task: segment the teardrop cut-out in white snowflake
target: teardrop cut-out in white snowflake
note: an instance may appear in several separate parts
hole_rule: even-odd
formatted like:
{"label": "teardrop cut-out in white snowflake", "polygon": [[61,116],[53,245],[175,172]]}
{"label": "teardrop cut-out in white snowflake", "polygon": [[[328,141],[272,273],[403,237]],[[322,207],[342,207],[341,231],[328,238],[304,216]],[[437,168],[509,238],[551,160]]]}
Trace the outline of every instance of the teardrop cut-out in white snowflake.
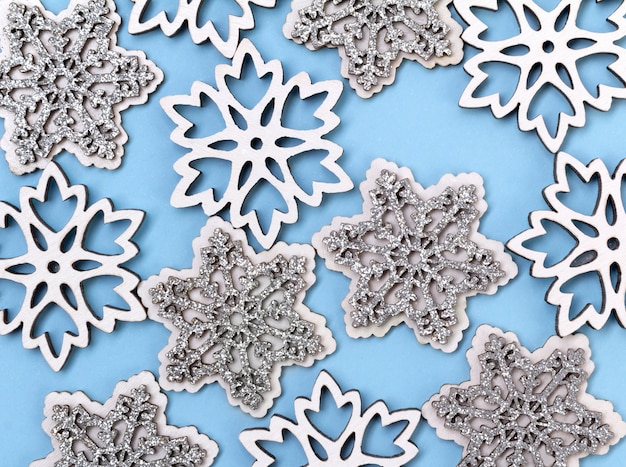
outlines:
{"label": "teardrop cut-out in white snowflake", "polygon": [[293,0],[292,9],[283,28],[283,33],[286,37],[304,45],[312,51],[324,47],[337,48],[341,59],[341,74],[360,97],[369,98],[394,81],[396,70],[404,59],[416,61],[428,69],[437,65],[444,66],[458,64],[463,58],[462,28],[452,17],[449,10],[450,0]]}
{"label": "teardrop cut-out in white snowflake", "polygon": [[178,427],[167,424],[165,412],[168,401],[150,372],[145,371],[117,384],[111,397],[103,404],[91,400],[83,392],[67,393],[50,393],[45,400],[43,429],[51,438],[53,450],[46,458],[32,462],[29,467],[59,467],[64,466],[97,467],[101,466],[120,467],[124,466],[167,467],[209,467],[218,453],[218,447],[215,442],[192,426]]}
{"label": "teardrop cut-out in white snowflake", "polygon": [[[178,8],[173,19],[168,18],[167,12],[162,10],[150,18],[144,20],[144,15],[154,0],[132,0],[134,4],[129,19],[129,33],[134,34],[142,33],[159,27],[168,36],[172,36],[181,30],[186,23],[194,43],[199,44],[209,40],[223,56],[231,58],[234,54],[240,39],[240,31],[249,30],[254,27],[255,22],[251,5],[256,5],[261,7],[270,8],[275,6],[276,0],[178,0]],[[228,15],[228,36],[224,39],[217,30],[212,20],[208,19],[203,25],[199,25],[200,12],[206,3],[216,3],[235,2],[241,10],[241,15]],[[173,4],[177,0],[168,0]]]}
{"label": "teardrop cut-out in white snowflake", "polygon": [[349,295],[342,301],[347,332],[353,337],[383,336],[392,327],[403,322],[413,329],[419,342],[447,352],[454,351],[469,323],[466,311],[466,298],[478,294],[493,294],[517,274],[517,267],[500,242],[488,239],[478,232],[480,218],[487,209],[481,176],[475,173],[444,176],[437,184],[425,189],[415,181],[410,169],[376,158],[359,189],[364,200],[362,213],[350,218],[338,217],[313,237],[313,244],[329,269],[341,272],[351,279]]}
{"label": "teardrop cut-out in white snowflake", "polygon": [[[626,98],[626,70],[622,64],[626,59],[626,50],[617,42],[626,36],[626,2],[613,2],[617,8],[605,19],[610,31],[589,31],[578,26],[581,0],[560,0],[552,10],[547,11],[532,0],[454,0],[455,9],[468,25],[462,36],[464,41],[480,51],[466,62],[465,69],[472,78],[461,97],[460,106],[470,108],[490,107],[495,118],[501,118],[516,111],[519,128],[523,131],[535,130],[544,145],[550,152],[558,152],[570,127],[583,127],[586,121],[585,104],[602,111],[608,111],[614,98]],[[615,59],[607,68],[624,86],[614,86],[598,81],[595,95],[587,89],[580,76],[578,61],[595,57],[609,56]],[[519,72],[519,79],[512,95],[508,100],[499,92],[484,96],[478,95],[479,88],[492,79],[484,67],[491,63],[509,65]],[[559,112],[557,127],[555,133],[550,131],[542,114],[532,117],[531,106],[543,93],[555,91],[569,104]],[[512,29],[508,37],[497,40],[489,39],[489,27],[480,18],[480,10],[493,11],[492,19],[512,13],[520,27]]]}
{"label": "teardrop cut-out in white snowflake", "polygon": [[305,292],[314,282],[314,249],[307,245],[278,243],[271,249],[257,254],[246,242],[245,233],[214,216],[210,219],[193,243],[194,257],[192,268],[180,271],[165,269],[140,284],[139,294],[147,308],[149,317],[164,324],[171,333],[167,346],[159,353],[160,367],[160,383],[163,389],[195,392],[205,385],[216,381],[225,389],[229,402],[256,417],[263,417],[281,391],[279,380],[283,366],[296,364],[307,367],[333,352],[336,345],[322,315],[311,312],[303,303]]}
{"label": "teardrop cut-out in white snowflake", "polygon": [[[339,81],[311,82],[309,76],[303,71],[283,84],[283,69],[278,59],[265,63],[253,44],[246,39],[241,42],[231,64],[217,65],[216,70],[217,89],[201,82],[195,82],[189,96],[172,96],[161,99],[163,108],[177,126],[172,135],[173,142],[192,150],[173,165],[182,178],[172,194],[171,204],[176,207],[186,207],[201,204],[206,214],[211,216],[229,206],[230,222],[237,228],[247,226],[262,246],[268,249],[275,241],[283,223],[295,223],[298,218],[297,201],[319,207],[324,193],[348,192],[354,184],[336,161],[342,154],[342,147],[324,138],[341,122],[332,109],[341,95],[342,85]],[[194,138],[186,135],[195,125],[177,111],[178,106],[202,107],[203,96],[215,105],[207,111],[219,110],[218,118],[226,124],[223,130],[202,138]],[[194,193],[194,186],[202,176],[202,172],[194,166],[197,162],[217,160],[231,163],[231,171],[226,189],[220,199],[212,187]],[[312,113],[319,125],[310,129],[289,128],[282,124],[283,113],[289,112],[289,97],[304,100],[313,97],[324,97]],[[337,181],[313,181],[310,193],[300,186],[289,166],[297,159],[302,159],[320,152],[325,153],[319,165]],[[271,213],[271,222],[264,232],[255,209],[243,213],[244,205],[255,189],[267,185],[278,193],[286,205],[286,209],[265,203],[263,209]],[[257,103],[249,107],[238,101],[229,88],[227,79],[242,80],[260,80],[269,77],[270,82],[266,92]],[[245,62],[249,62],[254,71],[242,76]]]}
{"label": "teardrop cut-out in white snowflake", "polygon": [[[343,393],[337,383],[329,373],[322,371],[316,380],[310,400],[302,396],[295,400],[294,407],[296,420],[292,421],[280,415],[275,415],[271,418],[269,429],[258,428],[245,430],[240,435],[241,442],[256,460],[252,467],[268,467],[276,462],[281,464],[287,459],[277,459],[267,450],[268,442],[280,443],[284,442],[286,432],[292,434],[302,446],[309,466],[328,465],[333,467],[374,465],[382,467],[400,467],[408,464],[418,454],[418,448],[410,439],[417,427],[421,413],[416,409],[404,409],[390,412],[384,401],[379,400],[370,406],[362,413],[361,397],[358,391],[352,390]],[[346,407],[351,410],[350,416],[343,430],[335,438],[322,431],[312,423],[308,413],[322,414],[322,396],[326,390],[332,398],[337,408]],[[397,423],[405,425],[393,441],[395,454],[391,455],[369,454],[364,448],[365,439],[367,428],[379,417],[383,429]],[[259,446],[259,442],[264,442],[264,447]],[[313,446],[317,446],[318,452]]]}
{"label": "teardrop cut-out in white snowflake", "polygon": [[65,149],[74,154],[83,165],[114,169],[120,165],[124,150],[123,146],[128,137],[121,125],[121,111],[131,106],[144,103],[164,78],[162,72],[138,50],[130,52],[116,45],[116,34],[121,20],[115,12],[114,0],[72,0],[66,10],[57,15],[47,12],[38,0],[3,0],[0,9],[1,50],[0,55],[0,116],[5,119],[5,132],[0,142],[12,172],[22,174],[44,167],[54,155]]}
{"label": "teardrop cut-out in white snowflake", "polygon": [[561,338],[554,335],[540,348],[531,353],[519,344],[517,335],[483,324],[478,329],[467,354],[470,370],[470,380],[457,385],[446,385],[422,407],[422,414],[442,439],[452,440],[463,447],[463,459],[456,465],[460,467],[485,466],[499,466],[524,467],[529,466],[578,467],[580,459],[590,454],[604,454],[626,434],[626,424],[610,402],[596,399],[586,392],[587,381],[594,369],[588,339],[582,334]]}
{"label": "teardrop cut-out in white snowflake", "polygon": [[[14,257],[7,257],[4,252],[0,258],[0,279],[24,285],[26,292],[19,311],[3,309],[0,301],[0,334],[5,335],[22,327],[22,341],[25,348],[39,348],[47,362],[55,371],[59,371],[66,362],[72,347],[85,347],[89,344],[90,325],[105,332],[112,332],[117,321],[140,321],[146,318],[146,312],[134,292],[140,279],[122,265],[136,256],[139,251],[131,239],[141,224],[144,213],[138,210],[114,210],[110,199],[102,199],[88,207],[86,186],[80,185],[70,185],[65,175],[57,164],[52,161],[44,170],[37,187],[23,187],[20,191],[20,207],[16,208],[5,202],[0,202],[0,229],[8,228],[14,222],[25,241],[27,252]],[[112,290],[129,306],[126,310],[106,304],[101,311],[93,309],[83,291],[83,285],[86,281],[100,277],[118,277],[122,282]],[[47,332],[34,336],[36,321],[50,306],[56,306],[66,313],[76,326],[77,333],[66,331],[63,336],[61,349],[54,349]],[[101,253],[85,247],[90,225],[98,216],[102,216],[104,224],[128,223],[127,227],[115,238],[110,239],[123,251],[117,254]],[[35,202],[46,204],[54,183],[57,187],[62,201],[75,200],[75,208],[66,224],[57,230],[49,225],[41,216]]]}

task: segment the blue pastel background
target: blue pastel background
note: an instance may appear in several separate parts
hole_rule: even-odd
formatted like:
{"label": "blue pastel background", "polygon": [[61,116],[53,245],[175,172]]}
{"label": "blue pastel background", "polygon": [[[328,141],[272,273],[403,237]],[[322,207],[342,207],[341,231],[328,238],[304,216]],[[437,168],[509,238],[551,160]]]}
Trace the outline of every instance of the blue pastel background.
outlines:
{"label": "blue pastel background", "polygon": [[[518,131],[515,115],[497,121],[487,109],[469,110],[456,105],[469,78],[461,66],[426,70],[415,62],[405,62],[398,70],[396,81],[370,100],[359,99],[339,73],[340,60],[335,50],[311,51],[284,38],[280,29],[290,8],[289,0],[279,0],[275,9],[254,8],[257,28],[242,34],[252,40],[266,60],[280,59],[287,78],[306,70],[314,81],[336,79],[344,81],[344,92],[335,110],[343,122],[329,137],[345,149],[340,163],[358,187],[373,158],[382,157],[411,168],[417,181],[426,186],[437,182],[443,174],[476,171],[484,177],[488,209],[479,229],[485,236],[505,242],[527,227],[528,212],[546,208],[540,191],[553,182],[553,157],[534,134]],[[168,422],[178,425],[194,425],[219,443],[220,451],[215,466],[245,466],[254,461],[237,440],[241,429],[268,426],[271,414],[292,416],[295,397],[309,396],[319,370],[327,369],[344,390],[359,388],[365,407],[382,398],[391,409],[418,408],[444,384],[462,382],[469,377],[465,355],[476,327],[485,322],[517,333],[523,345],[533,350],[554,333],[555,307],[543,301],[549,281],[529,277],[529,262],[516,257],[520,275],[494,295],[469,298],[467,310],[471,324],[456,352],[449,355],[417,343],[412,331],[400,325],[383,338],[353,339],[346,336],[340,303],[348,289],[348,280],[340,274],[328,271],[318,258],[316,269],[317,280],[304,301],[314,311],[324,315],[337,341],[337,352],[308,368],[288,367],[281,377],[283,392],[265,418],[256,420],[228,404],[223,390],[214,383],[195,394],[169,392]],[[228,62],[210,44],[194,45],[186,30],[169,39],[159,30],[135,36],[127,34],[131,0],[115,0],[122,20],[118,44],[128,49],[142,49],[165,72],[165,81],[145,104],[123,112],[123,125],[130,136],[120,170],[111,171],[82,167],[70,153],[55,157],[72,182],[88,185],[91,202],[108,196],[118,209],[135,208],[146,211],[146,219],[135,239],[142,252],[126,265],[144,279],[164,267],[189,268],[193,257],[191,243],[207,220],[200,207],[177,209],[169,205],[170,196],[179,178],[171,165],[187,151],[169,140],[174,124],[159,107],[160,97],[188,93],[195,79],[214,85],[214,66]],[[37,350],[24,350],[19,332],[0,337],[0,466],[17,467],[46,456],[51,449],[50,440],[41,428],[43,401],[48,392],[84,390],[93,400],[105,401],[117,382],[146,369],[156,374],[159,365],[157,355],[169,337],[163,325],[146,320],[140,323],[120,323],[112,334],[93,331],[88,349],[74,349],[63,371],[53,373]],[[626,331],[612,318],[603,330],[581,329],[590,339],[595,369],[587,388],[595,397],[613,401],[616,410],[626,417],[626,358]],[[611,171],[625,155],[626,101],[615,101],[610,112],[588,111],[587,126],[571,130],[562,148],[585,163],[600,156]],[[336,215],[349,216],[361,212],[361,198],[356,188],[345,194],[327,195],[319,208],[301,205],[299,222],[283,227],[279,240],[309,244],[311,236]],[[437,440],[434,430],[423,420],[412,438],[421,451],[410,466],[451,467],[461,459],[461,447],[450,441]],[[20,186],[37,184],[40,173],[19,177],[11,174],[2,156],[0,163],[0,199],[17,205]],[[624,465],[626,442],[621,442],[605,456],[591,456],[580,461],[583,467]],[[44,0],[50,10],[58,12],[65,8],[68,0]],[[283,458],[277,465],[297,465],[294,459]]]}

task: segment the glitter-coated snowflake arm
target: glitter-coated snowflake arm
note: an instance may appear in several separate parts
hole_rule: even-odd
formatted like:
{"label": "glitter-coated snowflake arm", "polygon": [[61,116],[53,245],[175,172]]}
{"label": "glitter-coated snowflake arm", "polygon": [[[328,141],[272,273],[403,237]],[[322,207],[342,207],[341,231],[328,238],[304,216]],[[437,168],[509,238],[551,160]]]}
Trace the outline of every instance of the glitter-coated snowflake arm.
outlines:
{"label": "glitter-coated snowflake arm", "polygon": [[[243,40],[230,64],[219,65],[216,69],[216,89],[201,82],[194,83],[190,95],[165,97],[161,102],[164,109],[177,126],[172,133],[172,141],[192,150],[174,164],[174,168],[182,177],[172,195],[171,204],[176,207],[186,207],[201,204],[206,214],[212,216],[229,205],[230,222],[236,227],[248,226],[261,245],[268,249],[275,241],[283,223],[295,223],[298,218],[298,201],[319,207],[324,193],[345,192],[353,187],[352,181],[337,162],[342,153],[342,148],[324,137],[341,122],[332,109],[341,95],[342,85],[337,80],[312,83],[307,73],[300,73],[283,84],[282,64],[276,60],[265,62],[249,40]],[[224,130],[202,138],[190,138],[186,133],[195,125],[177,112],[176,107],[182,105],[201,107],[202,96],[207,97],[219,112],[218,118],[225,122]],[[210,161],[214,159],[227,161],[232,165],[229,180],[221,198],[217,198],[212,187],[192,194],[192,187],[203,174],[193,166],[197,161]],[[327,154],[320,163],[336,180],[328,182],[313,180],[311,193],[307,193],[293,176],[290,166],[297,159],[319,151]],[[265,232],[254,209],[243,213],[244,204],[250,197],[254,189],[268,184],[283,197],[286,208],[269,206],[263,208],[271,211],[271,223]],[[283,114],[289,112],[289,100],[295,98],[303,100],[315,96],[325,97],[312,113],[320,125],[309,129],[289,128],[282,123]],[[239,80],[256,80],[269,76],[270,82],[267,92],[251,109],[238,102],[229,89],[227,78]],[[242,75],[247,59],[251,62],[254,72]],[[297,89],[297,97],[290,94]]]}
{"label": "glitter-coated snowflake arm", "polygon": [[152,17],[144,20],[144,14],[153,0],[132,0],[134,4],[129,21],[129,33],[134,34],[142,33],[159,27],[169,37],[179,32],[186,23],[192,39],[197,45],[209,40],[226,58],[231,58],[234,54],[240,39],[240,31],[252,29],[255,23],[251,5],[256,5],[261,7],[270,8],[275,6],[276,0],[220,0],[220,2],[235,2],[241,10],[241,15],[229,15],[228,22],[228,36],[224,39],[217,30],[213,22],[209,19],[203,25],[199,25],[200,12],[204,4],[213,2],[216,0],[179,0],[178,8],[174,18],[170,20],[165,11],[160,11]]}
{"label": "glitter-coated snowflake arm", "polygon": [[552,336],[543,347],[531,353],[521,345],[515,335],[484,324],[478,329],[467,356],[470,367],[470,380],[457,385],[446,385],[423,406],[422,413],[440,438],[452,440],[463,447],[463,457],[458,465],[465,467],[478,465],[523,467],[531,464],[538,467],[577,467],[580,459],[590,454],[604,454],[626,434],[626,424],[610,402],[596,399],[586,392],[587,381],[594,368],[587,338],[580,334],[563,338]]}
{"label": "glitter-coated snowflake arm", "polygon": [[218,445],[207,436],[199,433],[194,426],[177,427],[167,424],[165,412],[168,401],[150,372],[144,371],[116,385],[113,395],[103,404],[90,400],[83,392],[67,393],[50,393],[45,400],[43,429],[51,438],[53,450],[46,458],[32,462],[29,467],[54,467],[69,466],[94,467],[103,466],[208,467],[218,454]]}
{"label": "glitter-coated snowflake arm", "polygon": [[[375,465],[383,467],[398,467],[406,465],[417,455],[418,449],[410,439],[417,427],[421,413],[415,409],[406,409],[390,412],[385,403],[379,400],[362,412],[360,395],[358,391],[352,390],[343,393],[337,383],[329,373],[322,371],[316,380],[310,400],[304,397],[297,398],[294,404],[296,422],[277,414],[271,418],[269,429],[247,429],[240,434],[240,441],[255,459],[254,467],[268,467],[284,460],[276,458],[258,444],[263,441],[265,448],[271,442],[284,443],[286,431],[291,434],[298,440],[303,449],[310,466],[320,465],[349,466]],[[313,425],[307,414],[322,412],[322,396],[326,390],[338,408],[346,407],[351,409],[350,417],[341,433],[335,438],[330,437]],[[369,453],[364,449],[364,438],[367,428],[376,417],[380,417],[380,423],[383,428],[398,423],[404,423],[403,429],[394,440],[394,449],[401,452],[390,456],[383,456]],[[311,440],[315,441],[318,450],[324,450],[322,455],[314,449]],[[351,443],[352,449],[346,449]]]}
{"label": "glitter-coated snowflake arm", "polygon": [[[626,98],[626,50],[616,42],[626,36],[626,4],[622,2],[607,19],[613,30],[606,32],[596,32],[579,28],[577,22],[581,2],[576,0],[561,0],[552,11],[545,11],[532,0],[497,2],[493,0],[455,0],[454,5],[460,15],[468,25],[462,35],[463,41],[481,51],[465,63],[465,70],[473,77],[460,98],[460,106],[470,108],[489,107],[496,118],[501,118],[517,110],[519,128],[524,131],[536,131],[544,145],[552,152],[557,152],[563,142],[570,127],[583,127],[586,120],[585,104],[604,111],[609,111],[613,98]],[[504,103],[500,92],[484,96],[476,95],[478,90],[491,76],[480,68],[489,63],[499,63],[511,65],[520,71],[519,81],[510,99]],[[598,83],[597,95],[589,91],[583,83],[578,69],[580,61],[588,57],[610,55],[616,60],[607,68],[624,85],[617,87]],[[489,27],[476,15],[479,10],[504,10],[508,8],[513,12],[520,28],[509,37],[499,40],[487,40],[484,36]],[[556,90],[569,105],[561,109],[555,134],[549,130],[542,114],[531,118],[531,107],[537,98],[548,89]]]}

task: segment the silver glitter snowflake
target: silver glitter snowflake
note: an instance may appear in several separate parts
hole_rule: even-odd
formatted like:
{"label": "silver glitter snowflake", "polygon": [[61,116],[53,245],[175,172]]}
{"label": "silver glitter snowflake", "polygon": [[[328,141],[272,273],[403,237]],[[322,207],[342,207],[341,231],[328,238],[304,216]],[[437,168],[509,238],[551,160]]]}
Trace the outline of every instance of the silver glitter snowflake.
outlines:
{"label": "silver glitter snowflake", "polygon": [[314,314],[302,304],[303,295],[314,280],[312,273],[314,251],[308,246],[278,244],[270,251],[257,255],[245,243],[245,234],[215,217],[207,224],[194,244],[196,255],[193,269],[184,271],[165,270],[141,284],[140,291],[151,318],[164,323],[172,332],[169,345],[161,354],[161,385],[167,389],[197,391],[202,385],[217,381],[227,390],[230,402],[255,416],[263,416],[280,392],[278,380],[282,366],[293,364],[308,366],[333,351],[335,344],[322,316]]}
{"label": "silver glitter snowflake", "polygon": [[583,335],[550,338],[544,346],[532,354],[520,345],[515,335],[483,324],[478,330],[468,357],[471,368],[471,379],[457,386],[447,385],[427,402],[422,410],[424,416],[442,438],[453,440],[464,447],[462,460],[457,464],[462,467],[507,465],[513,467],[533,466],[572,467],[578,465],[578,460],[590,454],[603,454],[626,434],[626,425],[609,402],[596,399],[585,392],[588,377],[593,369],[587,337]]}
{"label": "silver glitter snowflake", "polygon": [[73,0],[68,8],[57,17],[43,9],[37,0],[24,4],[8,2],[0,7],[4,15],[0,20],[3,33],[0,60],[0,115],[5,118],[6,132],[1,141],[11,170],[18,174],[29,172],[46,165],[52,156],[65,149],[75,154],[82,164],[112,169],[119,166],[127,136],[121,126],[120,112],[131,105],[143,103],[162,80],[162,72],[140,52],[129,53],[116,45],[116,32],[120,22],[113,0]]}
{"label": "silver glitter snowflake", "polygon": [[342,61],[342,75],[350,80],[351,85],[361,97],[370,97],[394,80],[396,69],[403,59],[416,60],[429,69],[437,65],[458,64],[462,58],[461,28],[451,17],[448,7],[450,1],[426,0],[293,0],[292,9],[284,28],[284,35],[314,50],[324,47],[338,48]]}
{"label": "silver glitter snowflake", "polygon": [[92,401],[83,393],[52,393],[47,396],[44,411],[46,418],[43,424],[44,430],[50,435],[54,449],[46,458],[30,463],[31,467],[98,467],[102,466],[121,467],[129,466],[162,467],[209,467],[218,452],[217,444],[205,435],[199,434],[195,427],[177,427],[166,424],[165,413],[167,400],[151,373],[143,372],[117,384],[112,397],[103,405]]}
{"label": "silver glitter snowflake", "polygon": [[351,294],[345,303],[347,331],[353,336],[382,335],[391,327],[403,321],[413,328],[419,340],[446,351],[454,350],[468,324],[465,308],[465,297],[481,293],[491,294],[516,274],[516,267],[499,242],[488,240],[477,232],[479,218],[486,209],[481,177],[477,174],[447,175],[436,185],[425,190],[415,182],[409,170],[380,159],[374,162],[361,189],[364,202],[363,213],[350,219],[336,218],[333,223],[314,236],[313,244],[330,269],[341,271],[352,279]]}

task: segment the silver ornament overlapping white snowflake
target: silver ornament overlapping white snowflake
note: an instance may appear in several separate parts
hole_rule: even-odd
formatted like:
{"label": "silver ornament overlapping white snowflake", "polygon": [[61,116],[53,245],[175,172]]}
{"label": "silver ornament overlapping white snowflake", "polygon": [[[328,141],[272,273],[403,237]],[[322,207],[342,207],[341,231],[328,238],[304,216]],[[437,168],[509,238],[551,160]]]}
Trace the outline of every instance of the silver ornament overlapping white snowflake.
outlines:
{"label": "silver ornament overlapping white snowflake", "polygon": [[44,430],[51,438],[53,450],[46,458],[32,462],[29,467],[97,467],[101,466],[120,467],[130,466],[161,467],[209,467],[218,453],[218,445],[207,436],[199,433],[194,426],[178,427],[167,424],[165,412],[168,401],[150,372],[144,371],[116,385],[112,396],[103,404],[90,400],[83,392],[67,393],[51,393],[46,398],[44,412],[46,418],[43,423]]}
{"label": "silver ornament overlapping white snowflake", "polygon": [[[241,11],[241,15],[228,15],[228,31],[226,39],[218,32],[212,19],[208,19],[201,25],[202,10],[207,8],[207,4],[215,3],[216,0],[178,0],[178,6],[174,17],[170,19],[166,11],[162,9],[150,18],[145,19],[144,15],[152,6],[153,0],[132,0],[134,4],[129,18],[129,33],[134,34],[142,33],[159,27],[168,36],[172,36],[181,30],[186,24],[192,39],[194,43],[198,44],[208,41],[223,55],[228,58],[232,58],[239,43],[241,31],[253,29],[255,22],[251,6],[255,5],[260,7],[271,8],[275,6],[276,0],[217,0],[221,3],[226,2],[235,2]],[[175,0],[170,3],[177,3]]]}
{"label": "silver ornament overlapping white snowflake", "polygon": [[[2,309],[3,305],[0,300],[0,334],[4,335],[22,328],[22,341],[25,348],[39,348],[49,365],[57,372],[64,366],[72,347],[85,347],[89,344],[90,325],[105,332],[112,332],[117,321],[140,321],[146,318],[145,310],[134,293],[140,279],[135,274],[124,268],[123,264],[135,257],[140,251],[131,239],[141,224],[144,213],[138,210],[115,210],[110,200],[102,199],[89,206],[87,202],[87,189],[82,185],[70,185],[65,175],[56,163],[52,162],[44,169],[37,188],[24,186],[20,191],[20,207],[16,208],[5,202],[0,202],[0,229],[8,228],[12,222],[18,227],[26,246],[26,252],[17,256],[8,256],[3,252],[0,258],[0,279],[23,285],[25,289],[24,299],[19,310]],[[86,282],[101,277],[118,277],[122,282],[112,290],[127,304],[127,310],[106,304],[101,310],[93,309],[83,289]],[[36,322],[50,307],[55,307],[66,313],[76,326],[76,332],[68,330],[64,333],[60,350],[54,348],[46,331],[35,337]],[[100,215],[104,224],[128,223],[127,227],[111,242],[121,249],[120,253],[99,252],[93,246],[89,248],[85,246],[91,225],[97,223]],[[65,225],[58,230],[50,226],[39,213],[36,203],[47,203],[53,189],[57,189],[63,201],[75,200],[75,208]]]}
{"label": "silver ornament overlapping white snowflake", "polygon": [[437,184],[425,189],[416,183],[410,170],[378,158],[372,164],[360,189],[364,201],[362,213],[351,218],[338,217],[313,237],[313,244],[329,269],[341,272],[351,279],[350,292],[342,304],[348,334],[353,337],[383,336],[392,327],[403,322],[413,329],[418,341],[448,352],[454,351],[469,323],[465,309],[466,298],[478,294],[492,294],[517,274],[517,268],[501,243],[487,238],[477,232],[480,218],[486,209],[482,179],[477,173],[444,176]]}
{"label": "silver ornament overlapping white snowflake", "polygon": [[[497,119],[516,112],[519,128],[523,131],[535,130],[548,151],[557,152],[562,144],[570,127],[583,127],[586,121],[586,105],[605,111],[609,110],[613,98],[626,98],[626,84],[614,86],[598,81],[595,95],[586,88],[579,73],[580,61],[595,57],[611,57],[615,59],[607,68],[620,82],[626,83],[626,50],[618,42],[626,36],[626,2],[614,2],[616,9],[605,19],[609,31],[592,31],[579,27],[579,16],[582,2],[578,0],[561,0],[549,11],[532,0],[505,0],[501,2],[490,0],[454,0],[454,7],[468,25],[462,35],[464,41],[480,51],[466,62],[465,69],[472,78],[462,95],[459,104],[463,107],[472,108],[489,107]],[[485,70],[485,66],[491,63],[504,64],[519,72],[518,82],[510,98],[506,98],[499,92],[481,96],[479,89],[492,78]],[[553,91],[563,97],[565,105],[559,111],[557,129],[551,133],[542,113],[533,117],[531,113],[532,106],[544,93]],[[481,20],[480,11],[494,11],[493,19],[513,13],[519,27],[511,29],[507,37],[496,40],[489,36],[489,25]],[[501,88],[506,87],[506,83],[501,83]]]}
{"label": "silver ornament overlapping white snowflake", "polygon": [[437,65],[444,66],[458,64],[463,56],[463,44],[460,37],[462,28],[452,17],[448,8],[452,0],[292,0],[292,12],[287,17],[283,32],[286,37],[304,45],[313,51],[324,47],[337,48],[341,59],[341,72],[360,97],[369,98],[394,81],[396,70],[404,59],[416,61],[428,69]]}
{"label": "silver ornament overlapping white snowflake", "polygon": [[608,401],[596,399],[586,392],[587,381],[594,368],[587,338],[580,334],[563,338],[552,336],[544,346],[531,353],[520,345],[516,335],[483,324],[478,329],[467,356],[470,367],[470,380],[457,385],[446,385],[423,406],[422,413],[440,438],[454,441],[463,447],[463,457],[457,466],[463,467],[504,465],[514,467],[538,466],[577,467],[580,459],[591,454],[604,454],[626,434],[626,424]]}
{"label": "silver ornament overlapping white snowflake", "polygon": [[305,292],[314,282],[314,251],[309,245],[279,243],[269,250],[257,254],[246,242],[244,233],[216,217],[210,219],[193,244],[195,254],[192,268],[181,271],[165,269],[157,276],[153,276],[140,284],[139,293],[148,310],[149,317],[164,324],[171,333],[168,344],[159,354],[161,387],[170,390],[197,392],[202,386],[217,381],[226,391],[229,402],[256,417],[263,417],[281,391],[279,379],[283,366],[291,365],[310,366],[335,350],[335,343],[323,317],[310,311],[303,303]]}
{"label": "silver ornament overlapping white snowflake", "polygon": [[44,166],[63,149],[75,154],[82,164],[111,169],[119,167],[124,151],[123,146],[128,137],[121,125],[121,112],[130,106],[144,103],[163,78],[162,72],[139,51],[129,52],[116,45],[116,33],[120,23],[113,0],[72,0],[66,10],[57,15],[47,12],[38,0],[5,0],[0,7],[0,28],[2,32],[0,47],[0,116],[5,119],[5,132],[0,142],[12,172],[19,174],[33,171]]}
{"label": "silver ornament overlapping white snowflake", "polygon": [[[286,433],[293,435],[301,445],[310,466],[318,466],[322,465],[351,467],[356,466],[374,465],[382,467],[400,467],[408,464],[418,454],[418,448],[410,439],[417,427],[421,413],[416,409],[403,409],[390,412],[384,401],[379,400],[370,406],[362,413],[362,401],[358,391],[352,390],[343,393],[337,383],[329,373],[322,371],[315,382],[310,400],[304,397],[297,398],[294,404],[295,422],[278,414],[271,417],[269,429],[258,428],[245,430],[240,435],[241,442],[255,459],[253,467],[269,467],[286,459],[276,459],[268,450],[269,442],[284,443]],[[309,413],[323,414],[322,397],[326,393],[330,396],[338,409],[346,408],[350,410],[350,416],[342,431],[336,436],[330,436],[314,425],[310,418]],[[398,424],[405,425],[393,441],[393,455],[383,455],[372,453],[365,448],[367,428],[374,423],[379,423],[383,428]]]}

